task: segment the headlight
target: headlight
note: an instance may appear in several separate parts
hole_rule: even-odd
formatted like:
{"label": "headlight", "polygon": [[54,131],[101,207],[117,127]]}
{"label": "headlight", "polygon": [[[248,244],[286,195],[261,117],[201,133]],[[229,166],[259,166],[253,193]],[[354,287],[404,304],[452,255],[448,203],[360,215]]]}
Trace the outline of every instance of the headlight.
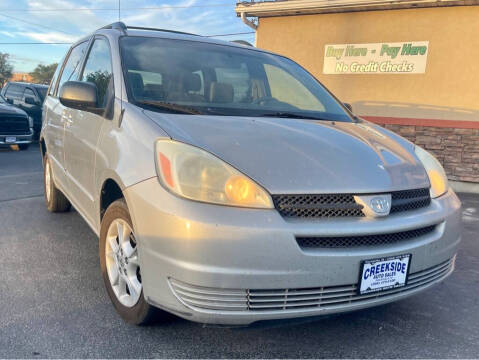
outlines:
{"label": "headlight", "polygon": [[223,161],[208,152],[193,146],[170,140],[157,140],[155,148],[156,164],[158,176],[163,186],[170,191],[182,197],[198,201],[217,204],[255,208],[273,208],[273,204],[270,196],[265,190],[250,179]]}
{"label": "headlight", "polygon": [[29,123],[29,127],[32,128],[33,128],[33,118],[29,116],[28,119]]}
{"label": "headlight", "polygon": [[422,163],[428,175],[431,185],[430,194],[432,198],[438,197],[445,193],[448,189],[448,182],[447,177],[443,168],[439,162],[435,157],[425,150],[418,146],[415,146],[415,153]]}

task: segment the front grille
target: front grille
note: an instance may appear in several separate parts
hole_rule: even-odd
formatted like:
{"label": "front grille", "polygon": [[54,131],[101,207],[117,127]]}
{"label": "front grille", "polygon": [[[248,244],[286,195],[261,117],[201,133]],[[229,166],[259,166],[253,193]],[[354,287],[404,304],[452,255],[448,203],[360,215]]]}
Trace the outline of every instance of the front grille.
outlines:
{"label": "front grille", "polygon": [[391,193],[392,203],[390,213],[393,213],[418,209],[429,205],[431,201],[429,188],[423,188],[421,189],[417,189],[401,191],[393,192]]}
{"label": "front grille", "polygon": [[376,299],[384,298],[399,293],[406,293],[423,288],[436,281],[442,280],[454,270],[455,256],[453,258],[436,266],[409,275],[407,283],[404,287],[389,290],[376,293],[359,295],[357,284],[338,286],[292,289],[227,289],[203,287],[190,285],[170,278],[170,283],[175,294],[185,305],[197,309],[224,311],[256,312],[269,311],[279,312],[298,309],[307,310],[332,309],[342,309],[359,305],[366,305]]}
{"label": "front grille", "polygon": [[[365,216],[362,210],[363,206],[355,202],[353,194],[310,194],[302,195],[289,194],[285,195],[272,195],[272,197],[275,207],[284,218],[312,218],[335,217],[361,217]],[[392,201],[390,213],[395,213],[417,209],[428,206],[431,201],[428,188],[417,189],[391,192],[391,197]]]}
{"label": "front grille", "polygon": [[312,218],[321,217],[338,217],[345,216],[360,217],[365,215],[361,210],[363,206],[355,202],[353,195],[349,194],[321,194],[319,195],[274,195],[272,196],[275,207],[280,213],[284,217]]}
{"label": "front grille", "polygon": [[312,237],[296,237],[297,243],[302,249],[323,248],[345,248],[365,246],[372,246],[396,243],[397,242],[414,239],[428,234],[434,231],[436,225],[406,231],[382,234],[369,235],[351,236],[320,237],[316,236]]}
{"label": "front grille", "polygon": [[0,135],[27,135],[30,131],[28,118],[24,116],[0,116]]}

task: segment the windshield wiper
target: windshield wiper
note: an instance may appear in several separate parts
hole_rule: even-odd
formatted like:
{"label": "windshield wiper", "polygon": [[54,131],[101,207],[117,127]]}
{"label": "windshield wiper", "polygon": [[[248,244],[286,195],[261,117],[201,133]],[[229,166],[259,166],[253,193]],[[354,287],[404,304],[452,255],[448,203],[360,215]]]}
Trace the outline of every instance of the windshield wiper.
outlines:
{"label": "windshield wiper", "polygon": [[329,119],[312,116],[298,114],[287,112],[275,112],[271,113],[265,113],[258,116],[265,117],[274,117],[285,118],[304,119],[317,120],[321,120],[334,121]]}
{"label": "windshield wiper", "polygon": [[137,100],[137,102],[141,104],[155,107],[160,109],[167,110],[177,113],[183,114],[202,115],[203,113],[195,109],[175,104],[167,102],[150,100]]}

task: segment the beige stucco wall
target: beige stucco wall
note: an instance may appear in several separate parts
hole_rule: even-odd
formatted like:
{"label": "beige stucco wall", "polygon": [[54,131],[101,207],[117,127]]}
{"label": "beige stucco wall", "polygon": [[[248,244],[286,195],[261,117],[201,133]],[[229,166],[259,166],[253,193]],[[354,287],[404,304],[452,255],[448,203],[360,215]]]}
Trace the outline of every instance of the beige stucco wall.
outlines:
{"label": "beige stucco wall", "polygon": [[[479,121],[479,6],[461,6],[399,10],[395,10],[261,18],[257,32],[257,46],[269,50],[286,55],[307,68],[343,101],[352,103],[356,111],[362,115],[390,116]],[[429,41],[427,65],[425,74],[415,74],[323,75],[324,44],[400,42],[406,41]]]}

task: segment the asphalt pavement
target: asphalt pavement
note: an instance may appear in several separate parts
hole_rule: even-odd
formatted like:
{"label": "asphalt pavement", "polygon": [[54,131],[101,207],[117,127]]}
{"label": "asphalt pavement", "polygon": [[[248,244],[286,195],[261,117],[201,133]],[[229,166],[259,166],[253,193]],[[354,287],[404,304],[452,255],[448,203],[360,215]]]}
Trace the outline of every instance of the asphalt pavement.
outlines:
{"label": "asphalt pavement", "polygon": [[145,327],[137,327],[123,323],[111,305],[100,275],[97,238],[76,211],[57,215],[49,213],[44,204],[41,158],[38,146],[33,146],[26,151],[0,150],[0,358],[144,358],[157,357],[180,358],[305,358],[309,357],[390,358],[479,358],[479,195],[459,194],[463,203],[464,233],[457,260],[457,270],[445,281],[420,295],[379,307],[335,316],[263,323],[241,328],[208,327],[177,318],[168,323]]}

